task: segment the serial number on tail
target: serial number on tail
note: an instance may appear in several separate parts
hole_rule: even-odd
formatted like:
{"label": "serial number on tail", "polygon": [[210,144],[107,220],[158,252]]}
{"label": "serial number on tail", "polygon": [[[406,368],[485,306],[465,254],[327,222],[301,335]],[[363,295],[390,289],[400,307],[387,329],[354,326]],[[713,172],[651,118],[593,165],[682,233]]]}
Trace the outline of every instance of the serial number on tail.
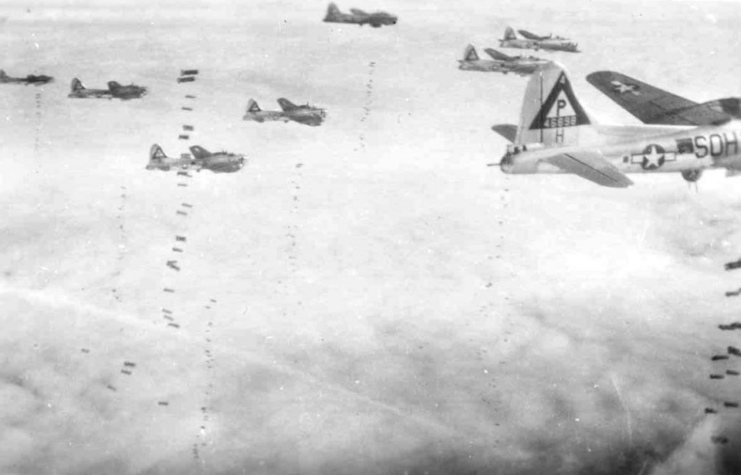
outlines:
{"label": "serial number on tail", "polygon": [[556,117],[552,117],[546,118],[543,124],[542,128],[546,129],[553,128],[572,127],[578,125],[578,117],[574,115],[575,116]]}

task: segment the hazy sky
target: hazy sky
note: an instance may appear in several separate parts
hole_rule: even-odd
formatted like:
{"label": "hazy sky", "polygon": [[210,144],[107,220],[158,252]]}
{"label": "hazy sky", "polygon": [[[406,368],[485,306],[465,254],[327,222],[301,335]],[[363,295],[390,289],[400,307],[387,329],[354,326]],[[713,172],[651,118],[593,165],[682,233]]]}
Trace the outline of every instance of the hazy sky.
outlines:
{"label": "hazy sky", "polygon": [[[705,173],[696,193],[677,176],[639,176],[630,190],[611,190],[571,176],[508,176],[485,164],[498,161],[507,145],[489,129],[494,123],[517,123],[526,78],[458,71],[456,63],[467,43],[494,47],[507,25],[573,37],[584,53],[551,55],[567,65],[581,102],[604,122],[636,123],[583,79],[593,70],[618,70],[697,101],[739,94],[738,9],[729,2],[546,3],[338,2],[341,8],[383,9],[400,15],[399,25],[378,29],[323,24],[325,2],[207,2],[68,2],[4,3],[2,67],[11,75],[50,74],[56,81],[44,88],[0,85],[0,138],[5,161],[0,198],[5,213],[0,229],[0,402],[0,471],[4,474],[475,474],[738,474],[739,409],[722,407],[739,395],[739,378],[709,379],[709,375],[738,369],[737,359],[710,360],[741,344],[737,333],[717,328],[736,320],[738,300],[723,295],[741,285],[722,265],[741,256],[737,183],[719,171]],[[191,178],[144,169],[153,142],[175,157],[192,145],[247,154],[248,165],[237,175],[194,174]],[[241,121],[249,98],[272,110],[279,96],[328,109],[323,127]],[[151,93],[140,101],[85,101],[66,98],[73,76],[96,88],[111,80],[148,86]],[[181,68],[201,70],[195,83],[176,83]],[[178,138],[186,124],[195,128],[187,141]],[[165,266],[175,258],[181,271]]]}

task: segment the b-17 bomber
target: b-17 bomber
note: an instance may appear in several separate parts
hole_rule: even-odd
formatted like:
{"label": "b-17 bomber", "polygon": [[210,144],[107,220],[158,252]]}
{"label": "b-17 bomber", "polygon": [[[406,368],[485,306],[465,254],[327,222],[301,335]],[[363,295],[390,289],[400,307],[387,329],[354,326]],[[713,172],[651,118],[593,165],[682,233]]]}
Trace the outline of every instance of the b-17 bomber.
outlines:
{"label": "b-17 bomber", "polygon": [[514,56],[509,56],[491,48],[487,48],[483,50],[493,59],[480,59],[476,50],[472,45],[468,45],[465,50],[463,59],[459,61],[459,69],[469,71],[494,72],[500,72],[506,74],[510,72],[524,76],[532,74],[537,68],[548,63],[549,61],[534,57]]}
{"label": "b-17 bomber", "polygon": [[326,15],[323,21],[333,23],[340,23],[357,24],[361,26],[365,24],[369,24],[373,27],[378,28],[384,25],[395,25],[398,19],[397,16],[384,12],[380,12],[368,13],[354,8],[350,9],[350,13],[342,13],[335,3],[329,3]]}
{"label": "b-17 bomber", "polygon": [[33,85],[40,86],[54,81],[53,77],[44,75],[30,75],[30,74],[25,77],[12,77],[7,75],[4,70],[0,70],[0,84],[16,84]]}
{"label": "b-17 bomber", "polygon": [[[578,101],[566,72],[562,66],[552,63],[535,72],[527,85],[519,125],[495,125],[492,129],[512,142],[500,163],[503,172],[513,174],[572,173],[606,187],[626,187],[633,184],[625,173],[680,173],[687,182],[697,182],[704,169],[725,168],[729,177],[741,174],[741,106],[741,98],[730,98],[699,105],[615,73],[601,72],[587,76],[591,83],[600,85],[611,84],[610,90],[623,94],[637,93],[635,99],[621,104],[645,122],[653,118],[659,123],[631,126],[598,124]],[[625,81],[623,89],[612,81]],[[683,125],[666,125],[675,122],[681,118]]]}
{"label": "b-17 bomber", "polygon": [[524,30],[517,30],[525,37],[524,39],[518,38],[512,27],[507,27],[503,39],[499,40],[501,47],[538,50],[540,49],[553,51],[578,52],[578,45],[566,38],[549,36],[538,36]]}
{"label": "b-17 bomber", "polygon": [[236,172],[243,168],[245,159],[243,155],[236,154],[225,152],[220,152],[212,153],[197,145],[190,147],[192,157],[185,157],[179,158],[171,157],[167,157],[159,145],[153,144],[150,149],[149,162],[146,167],[147,170],[155,170],[168,171],[172,169],[181,169],[186,170],[193,169],[199,172],[203,169],[209,170],[215,173],[231,173]]}
{"label": "b-17 bomber", "polygon": [[147,88],[133,84],[124,86],[115,81],[111,81],[107,83],[107,89],[90,89],[85,87],[79,79],[74,78],[71,83],[71,91],[68,97],[73,98],[99,98],[128,100],[141,98],[148,93]]}
{"label": "b-17 bomber", "polygon": [[249,100],[243,120],[261,123],[268,121],[280,121],[287,122],[292,121],[311,126],[320,126],[326,117],[326,112],[324,109],[312,106],[308,104],[302,105],[296,105],[287,99],[280,97],[277,101],[282,110],[280,111],[268,111],[262,110],[254,99]]}

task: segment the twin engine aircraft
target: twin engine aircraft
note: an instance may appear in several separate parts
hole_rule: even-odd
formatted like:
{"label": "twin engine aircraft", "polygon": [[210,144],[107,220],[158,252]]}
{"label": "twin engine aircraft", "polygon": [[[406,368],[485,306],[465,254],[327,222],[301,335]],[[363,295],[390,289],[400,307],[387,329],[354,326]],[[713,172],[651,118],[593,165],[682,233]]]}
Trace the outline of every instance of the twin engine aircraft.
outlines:
{"label": "twin engine aircraft", "polygon": [[39,86],[53,82],[54,78],[49,76],[43,75],[28,75],[25,77],[11,77],[6,74],[4,70],[0,70],[0,84],[15,84],[34,85]]}
{"label": "twin engine aircraft", "polygon": [[532,74],[538,68],[549,61],[530,56],[529,57],[519,56],[509,56],[491,48],[487,48],[483,50],[493,59],[490,60],[480,59],[476,50],[472,45],[468,45],[465,50],[463,59],[459,61],[459,69],[469,71],[494,72],[501,72],[505,74],[510,72],[524,76]]}
{"label": "twin engine aircraft", "polygon": [[74,98],[100,98],[128,100],[140,98],[147,94],[147,88],[131,84],[124,87],[114,80],[107,83],[108,89],[89,89],[84,86],[79,79],[74,78],[71,83],[71,92],[67,97]]}
{"label": "twin engine aircraft", "polygon": [[231,173],[239,171],[244,165],[244,156],[225,152],[220,152],[212,153],[197,145],[189,148],[193,158],[185,157],[181,158],[167,157],[159,145],[153,144],[150,149],[149,162],[145,169],[150,170],[155,170],[168,171],[174,168],[185,170],[194,169],[199,172],[203,169],[209,170],[215,173]]}
{"label": "twin engine aircraft", "polygon": [[266,111],[262,110],[254,99],[249,100],[243,120],[261,123],[268,121],[281,121],[286,122],[293,121],[310,126],[317,126],[321,125],[326,117],[326,110],[308,105],[296,105],[287,99],[280,97],[277,101],[282,110],[280,111]]}
{"label": "twin engine aircraft", "polygon": [[350,13],[342,13],[335,3],[329,3],[326,15],[323,21],[333,23],[345,23],[363,25],[368,24],[375,28],[378,28],[384,25],[395,25],[398,19],[397,16],[384,12],[367,13],[358,9],[350,9]]}
{"label": "twin engine aircraft", "polygon": [[519,126],[509,124],[495,125],[492,129],[512,142],[500,163],[502,171],[510,174],[571,173],[606,187],[622,188],[634,184],[625,174],[636,173],[680,173],[687,182],[697,182],[704,169],[725,168],[729,177],[741,174],[741,98],[729,98],[698,104],[618,73],[605,71],[590,74],[586,79],[646,124],[637,126],[601,125],[582,107],[573,90],[567,72],[558,63],[551,63],[533,74],[526,88]]}
{"label": "twin engine aircraft", "polygon": [[525,30],[518,30],[526,39],[519,39],[511,27],[506,27],[504,38],[500,40],[500,46],[511,48],[559,51],[572,52],[576,53],[579,52],[577,43],[571,42],[567,38],[548,36],[541,36],[535,35]]}

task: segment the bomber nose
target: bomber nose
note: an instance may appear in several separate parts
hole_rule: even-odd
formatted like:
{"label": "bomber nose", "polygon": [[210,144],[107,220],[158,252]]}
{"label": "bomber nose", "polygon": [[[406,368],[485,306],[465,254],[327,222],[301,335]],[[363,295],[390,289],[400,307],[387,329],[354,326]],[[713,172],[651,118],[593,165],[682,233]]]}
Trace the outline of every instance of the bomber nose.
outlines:
{"label": "bomber nose", "polygon": [[514,165],[512,156],[508,153],[503,156],[500,162],[500,167],[503,173],[510,173]]}

